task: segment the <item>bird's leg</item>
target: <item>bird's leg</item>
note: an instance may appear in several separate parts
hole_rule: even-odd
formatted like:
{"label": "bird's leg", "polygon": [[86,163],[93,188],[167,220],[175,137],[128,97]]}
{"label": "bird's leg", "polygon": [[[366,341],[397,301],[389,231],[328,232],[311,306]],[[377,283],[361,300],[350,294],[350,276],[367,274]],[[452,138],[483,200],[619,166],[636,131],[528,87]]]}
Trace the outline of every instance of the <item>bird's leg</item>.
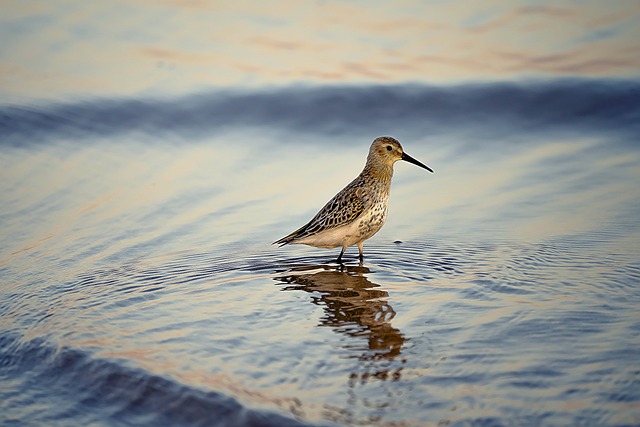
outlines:
{"label": "bird's leg", "polygon": [[358,243],[359,255],[359,259],[361,263],[363,262],[364,258],[363,251],[363,247],[364,241]]}
{"label": "bird's leg", "polygon": [[342,257],[345,251],[346,247],[343,247],[337,259],[337,263],[340,264],[342,264]]}

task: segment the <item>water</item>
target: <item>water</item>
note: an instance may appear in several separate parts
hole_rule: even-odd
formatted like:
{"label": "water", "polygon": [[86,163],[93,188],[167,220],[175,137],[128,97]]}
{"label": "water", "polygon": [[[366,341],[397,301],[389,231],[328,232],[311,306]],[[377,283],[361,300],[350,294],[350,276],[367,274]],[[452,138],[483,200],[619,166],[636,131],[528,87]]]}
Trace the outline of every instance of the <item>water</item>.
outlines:
{"label": "water", "polygon": [[[92,98],[4,105],[0,111],[1,170],[0,309],[0,419],[3,425],[218,425],[293,426],[369,425],[382,426],[463,425],[634,425],[640,424],[640,144],[640,85],[630,80],[554,80],[549,81],[441,86],[292,86],[258,90],[202,91],[176,97]],[[387,133],[399,138],[409,154],[435,169],[435,175],[403,162],[396,164],[388,222],[365,246],[365,264],[357,263],[357,248],[348,250],[344,268],[332,262],[339,252],[298,246],[278,248],[269,244],[301,225],[361,170],[371,139]]]}

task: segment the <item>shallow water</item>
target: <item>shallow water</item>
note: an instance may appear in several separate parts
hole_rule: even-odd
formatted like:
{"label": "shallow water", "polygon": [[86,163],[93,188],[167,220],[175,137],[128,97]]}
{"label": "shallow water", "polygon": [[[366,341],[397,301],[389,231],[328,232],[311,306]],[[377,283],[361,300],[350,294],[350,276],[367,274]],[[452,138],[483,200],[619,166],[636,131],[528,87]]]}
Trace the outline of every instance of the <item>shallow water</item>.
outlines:
{"label": "shallow water", "polygon": [[[14,105],[2,109],[0,287],[2,320],[0,334],[0,420],[7,425],[631,425],[640,424],[640,173],[638,84],[627,82],[559,82],[549,84],[376,88],[284,88],[265,92],[205,93],[164,100],[90,100],[60,104]],[[435,169],[434,175],[408,164],[396,164],[388,222],[365,246],[365,262],[360,266],[352,247],[342,268],[333,262],[338,252],[297,246],[278,248],[269,244],[302,224],[361,169],[371,139],[387,132],[399,138],[408,153]],[[450,100],[435,109],[433,99]]]}

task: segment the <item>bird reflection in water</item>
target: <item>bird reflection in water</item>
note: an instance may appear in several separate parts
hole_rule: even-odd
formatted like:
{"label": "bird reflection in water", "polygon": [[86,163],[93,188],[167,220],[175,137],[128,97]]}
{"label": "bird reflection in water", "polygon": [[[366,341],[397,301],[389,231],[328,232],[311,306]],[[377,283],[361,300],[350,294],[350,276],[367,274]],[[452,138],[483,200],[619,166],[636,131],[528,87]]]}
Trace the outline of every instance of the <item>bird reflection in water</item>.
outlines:
{"label": "bird reflection in water", "polygon": [[[393,361],[400,353],[406,337],[390,324],[396,313],[386,299],[390,296],[376,284],[369,281],[366,275],[371,270],[362,266],[342,266],[337,269],[327,265],[313,265],[293,268],[274,279],[287,285],[282,290],[301,290],[312,294],[311,302],[324,308],[324,313],[320,320],[320,326],[332,327],[334,331],[359,340],[350,340],[344,347],[357,353],[357,357],[364,362]],[[372,375],[380,379],[399,380],[401,368],[391,372],[381,366],[374,368],[374,372],[369,371],[361,374],[363,380]],[[367,346],[361,345],[362,337],[366,339]]]}

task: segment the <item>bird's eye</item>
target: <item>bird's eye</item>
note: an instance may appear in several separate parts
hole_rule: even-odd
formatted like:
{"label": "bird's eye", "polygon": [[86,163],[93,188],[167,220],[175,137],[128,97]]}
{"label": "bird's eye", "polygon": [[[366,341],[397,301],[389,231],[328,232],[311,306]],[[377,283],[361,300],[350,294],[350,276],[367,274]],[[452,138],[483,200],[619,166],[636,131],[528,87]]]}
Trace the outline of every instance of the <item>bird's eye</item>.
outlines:
{"label": "bird's eye", "polygon": [[386,147],[388,151],[390,151],[394,148],[393,147],[389,145]]}

